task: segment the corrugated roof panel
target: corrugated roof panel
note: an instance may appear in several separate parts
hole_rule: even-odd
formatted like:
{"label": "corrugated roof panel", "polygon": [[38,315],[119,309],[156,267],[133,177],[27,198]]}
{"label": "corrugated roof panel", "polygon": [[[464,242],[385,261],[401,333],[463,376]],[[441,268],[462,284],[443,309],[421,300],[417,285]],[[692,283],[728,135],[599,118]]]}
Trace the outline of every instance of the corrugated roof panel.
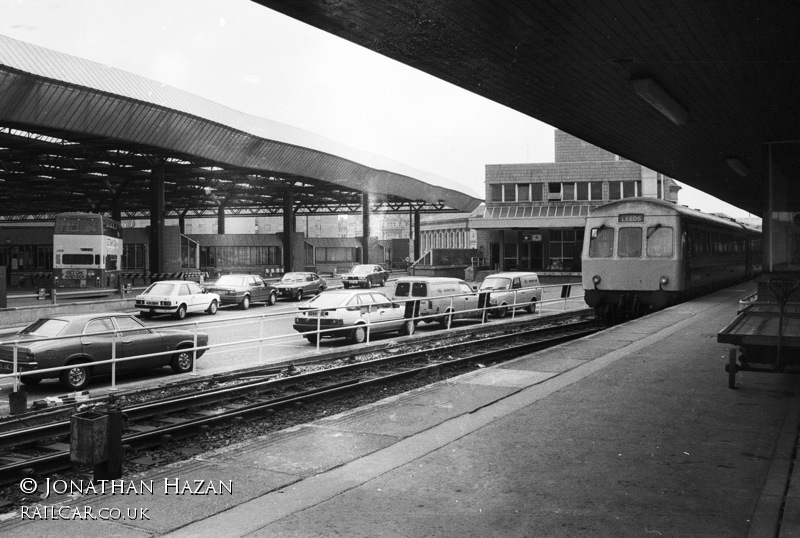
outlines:
{"label": "corrugated roof panel", "polygon": [[[452,208],[471,210],[479,204],[477,199],[463,193],[463,188],[451,189],[422,181],[419,174],[401,175],[397,172],[367,167],[370,160],[357,161],[346,155],[270,137],[259,136],[252,133],[263,126],[274,131],[292,131],[291,127],[246,115],[182,92],[127,73],[23,44],[18,48],[26,53],[41,50],[44,61],[28,75],[0,68],[0,87],[8,90],[0,95],[0,110],[5,120],[25,123],[160,147],[240,167],[257,169],[276,174],[283,173],[316,178],[348,188],[430,202],[441,199]],[[177,109],[163,108],[159,104],[174,95],[186,95],[212,113],[201,116]],[[38,59],[19,56],[17,48],[7,46],[15,41],[0,36],[0,65],[9,58],[15,58],[17,70]],[[148,100],[139,100],[109,91],[112,86],[130,81],[147,82],[130,88],[127,95],[146,90]],[[210,121],[222,109],[253,127],[248,133],[227,123]],[[87,85],[86,90],[73,86],[75,79],[88,84],[102,79],[103,84]],[[72,61],[51,63],[66,58]],[[54,77],[60,73],[66,81]],[[161,96],[153,93],[161,87]],[[75,70],[62,69],[75,65]]]}

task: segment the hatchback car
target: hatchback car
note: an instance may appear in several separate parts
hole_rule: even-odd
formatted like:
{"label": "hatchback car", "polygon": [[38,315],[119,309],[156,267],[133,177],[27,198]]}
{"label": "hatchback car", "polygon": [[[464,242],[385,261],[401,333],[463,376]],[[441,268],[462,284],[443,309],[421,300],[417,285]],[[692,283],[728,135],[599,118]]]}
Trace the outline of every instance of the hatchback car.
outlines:
{"label": "hatchback car", "polygon": [[364,265],[357,265],[348,273],[341,274],[341,277],[344,288],[357,287],[364,287],[369,288],[375,284],[383,286],[388,279],[388,273],[381,265],[362,264]]}
{"label": "hatchback car", "polygon": [[[94,365],[95,362],[117,359],[116,368],[117,372],[128,372],[161,367],[169,365],[175,373],[184,373],[193,370],[195,332],[179,330],[159,330],[148,327],[133,315],[124,313],[105,313],[101,314],[81,314],[45,317],[35,321],[13,336],[13,341],[0,342],[0,373],[12,373],[14,366],[14,347],[17,346],[17,367],[19,372],[29,372],[21,377],[23,383],[33,385],[47,378],[59,378],[61,383],[71,391],[85,387],[93,377],[111,372],[111,363]],[[202,356],[208,343],[208,334],[198,332],[196,356]],[[40,373],[36,370],[70,366],[64,370]],[[161,355],[142,357],[153,353],[166,353]]]}
{"label": "hatchback car", "polygon": [[231,304],[237,304],[243,310],[248,309],[251,303],[262,302],[268,305],[274,305],[277,297],[277,291],[275,287],[265,281],[259,275],[241,274],[230,274],[221,276],[214,282],[205,287],[210,292],[218,294],[222,305]]}
{"label": "hatchback car", "polygon": [[135,298],[135,306],[143,317],[149,317],[155,314],[171,314],[178,319],[184,319],[187,313],[198,312],[207,312],[212,315],[216,314],[220,301],[220,296],[215,293],[211,293],[201,287],[197,283],[190,281],[159,281],[152,284],[141,294]]}
{"label": "hatchback car", "polygon": [[[299,307],[300,311],[293,325],[294,329],[302,333],[309,342],[316,343],[319,336],[326,337],[345,337],[352,343],[365,342],[368,325],[370,333],[398,331],[402,334],[412,334],[414,330],[413,320],[405,318],[405,310],[382,292],[332,290],[314,298]],[[318,328],[327,332],[316,333]]]}
{"label": "hatchback car", "polygon": [[283,275],[280,281],[275,284],[276,290],[279,296],[284,297],[289,297],[298,301],[302,300],[304,296],[318,295],[324,291],[327,287],[326,281],[314,273],[308,272],[291,272]]}

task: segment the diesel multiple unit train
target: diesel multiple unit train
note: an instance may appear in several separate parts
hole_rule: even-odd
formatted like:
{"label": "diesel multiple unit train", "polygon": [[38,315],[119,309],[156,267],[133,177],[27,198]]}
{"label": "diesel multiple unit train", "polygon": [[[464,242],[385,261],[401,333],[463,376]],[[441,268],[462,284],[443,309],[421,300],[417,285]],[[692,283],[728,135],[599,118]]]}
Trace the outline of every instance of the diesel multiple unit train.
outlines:
{"label": "diesel multiple unit train", "polygon": [[587,217],[582,256],[582,281],[587,305],[596,309],[599,318],[611,322],[647,313],[756,275],[761,271],[761,231],[729,219],[707,214],[658,199],[628,198],[594,208]]}

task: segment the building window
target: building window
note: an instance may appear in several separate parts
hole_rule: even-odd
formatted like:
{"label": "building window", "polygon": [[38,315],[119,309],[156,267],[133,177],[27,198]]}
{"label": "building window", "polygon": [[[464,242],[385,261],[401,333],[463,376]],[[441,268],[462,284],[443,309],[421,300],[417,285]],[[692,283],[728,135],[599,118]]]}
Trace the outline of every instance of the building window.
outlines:
{"label": "building window", "polygon": [[516,184],[503,184],[503,194],[504,198],[503,201],[508,202],[512,202],[516,201]]}
{"label": "building window", "polygon": [[122,270],[144,270],[144,262],[145,244],[135,244],[123,243]]}
{"label": "building window", "polygon": [[562,200],[562,187],[561,183],[548,183],[548,200]]}
{"label": "building window", "polygon": [[521,202],[526,202],[530,200],[530,184],[517,184],[517,200]]}
{"label": "building window", "polygon": [[502,184],[490,184],[490,201],[495,202],[502,202]]}
{"label": "building window", "polygon": [[562,186],[562,201],[575,201],[575,183],[564,183]]}
{"label": "building window", "polygon": [[550,230],[549,255],[549,261],[548,270],[559,271],[569,271],[573,270],[573,262],[575,250],[575,238],[576,240],[575,230],[566,229],[564,230]]}
{"label": "building window", "polygon": [[531,201],[543,201],[542,190],[542,184],[538,183],[539,184],[532,184],[530,189]]}

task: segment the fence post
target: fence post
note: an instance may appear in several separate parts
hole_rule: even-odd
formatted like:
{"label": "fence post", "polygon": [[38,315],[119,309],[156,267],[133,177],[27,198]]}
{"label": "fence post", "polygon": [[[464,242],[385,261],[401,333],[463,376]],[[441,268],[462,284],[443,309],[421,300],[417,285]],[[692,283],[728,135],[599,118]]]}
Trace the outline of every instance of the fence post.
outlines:
{"label": "fence post", "polygon": [[317,323],[317,329],[316,348],[316,352],[319,353],[320,349],[320,345],[321,335],[320,330],[321,324],[322,310],[318,310]]}
{"label": "fence post", "polygon": [[513,298],[512,311],[512,319],[516,318],[515,317],[516,308],[517,302],[517,296],[518,290],[514,290]]}
{"label": "fence post", "polygon": [[263,323],[265,315],[266,314],[262,314],[259,319],[259,364],[263,363]]}
{"label": "fence post", "polygon": [[192,371],[191,375],[198,375],[196,372],[197,347],[198,343],[198,323],[196,320],[194,323],[193,346],[193,356]]}
{"label": "fence post", "polygon": [[117,348],[116,344],[117,340],[117,335],[116,330],[112,336],[112,354],[111,352],[112,367],[111,386],[109,389],[110,392],[113,392],[117,390],[116,383],[116,352]]}
{"label": "fence post", "polygon": [[371,319],[371,315],[370,306],[366,306],[367,312],[367,320],[366,339],[366,343],[370,343],[370,333]]}

